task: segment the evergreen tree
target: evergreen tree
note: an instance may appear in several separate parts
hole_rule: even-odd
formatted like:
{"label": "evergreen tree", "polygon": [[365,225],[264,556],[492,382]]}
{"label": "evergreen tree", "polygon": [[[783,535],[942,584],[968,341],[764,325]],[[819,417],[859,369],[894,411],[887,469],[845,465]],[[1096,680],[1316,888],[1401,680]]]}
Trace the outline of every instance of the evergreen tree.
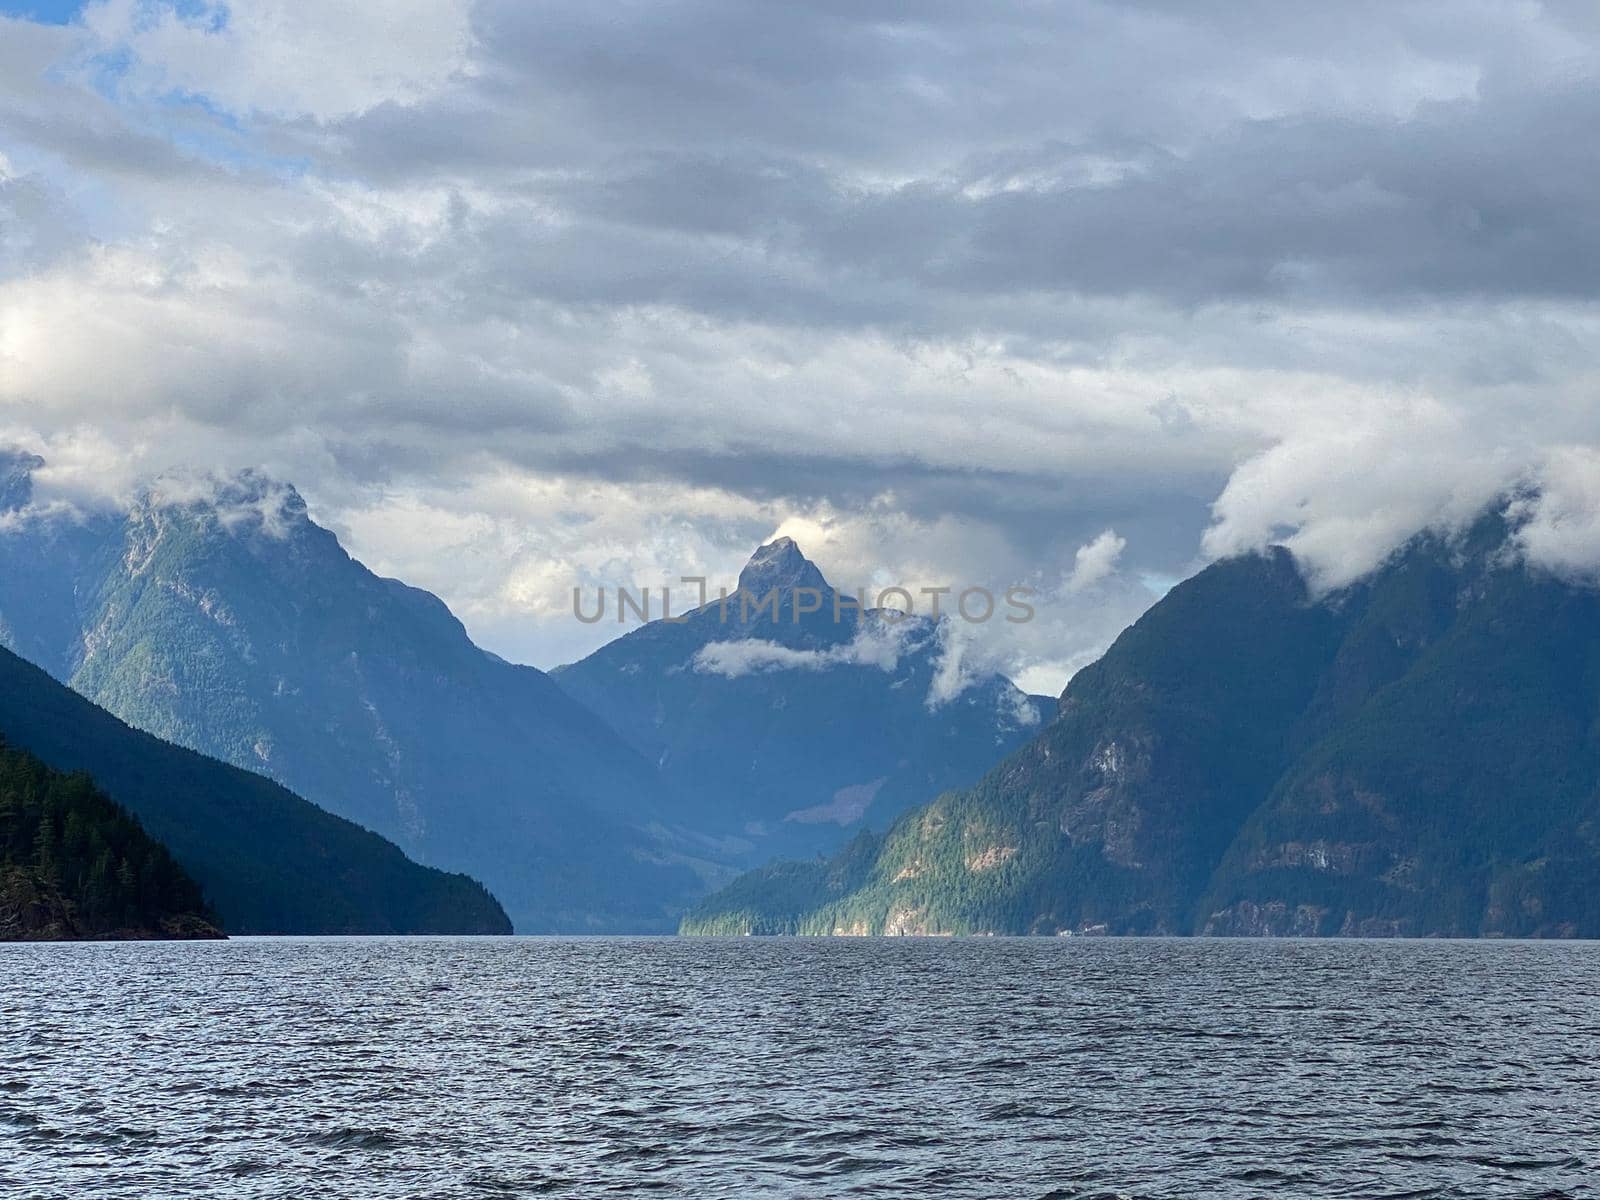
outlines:
{"label": "evergreen tree", "polygon": [[0,743],[0,937],[92,937],[214,933],[215,918],[199,889],[165,849],[146,835],[135,818],[98,790],[87,775],[55,772],[30,755]]}

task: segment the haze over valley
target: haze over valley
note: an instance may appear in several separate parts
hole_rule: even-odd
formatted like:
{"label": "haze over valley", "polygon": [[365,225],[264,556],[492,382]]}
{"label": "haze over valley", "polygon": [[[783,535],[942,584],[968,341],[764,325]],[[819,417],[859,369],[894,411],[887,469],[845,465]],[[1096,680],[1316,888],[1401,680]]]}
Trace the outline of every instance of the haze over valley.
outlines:
{"label": "haze over valley", "polygon": [[1599,1198],[1600,1001],[1600,9],[1590,0],[851,0],[0,0],[0,1195],[128,1200],[167,1196],[760,1200]]}

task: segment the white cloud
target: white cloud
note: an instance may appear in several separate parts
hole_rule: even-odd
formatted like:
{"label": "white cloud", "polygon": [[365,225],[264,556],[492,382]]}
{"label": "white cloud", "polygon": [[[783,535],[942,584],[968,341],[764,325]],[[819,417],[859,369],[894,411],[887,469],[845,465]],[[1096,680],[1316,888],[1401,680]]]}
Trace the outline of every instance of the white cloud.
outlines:
{"label": "white cloud", "polygon": [[1040,724],[1043,718],[1039,709],[1033,704],[1028,693],[1020,688],[1001,692],[999,698],[1002,726],[1023,730],[1030,729]]}
{"label": "white cloud", "polygon": [[1334,408],[1323,416],[1309,419],[1275,446],[1241,464],[1212,508],[1216,519],[1204,538],[1204,552],[1215,558],[1281,541],[1309,568],[1316,588],[1340,588],[1373,569],[1412,535],[1424,529],[1453,529],[1470,520],[1527,473],[1538,447],[1500,440],[1510,429],[1482,427],[1474,417],[1429,397],[1411,397],[1364,405],[1356,410]]}
{"label": "white cloud", "polygon": [[1589,582],[1600,582],[1600,451],[1587,447],[1566,447],[1553,452],[1539,478],[1540,494],[1514,502],[1510,511],[1516,528],[1514,543],[1529,563],[1561,576]]}
{"label": "white cloud", "polygon": [[470,45],[469,5],[463,0],[323,0],[310,4],[265,0],[225,3],[209,0],[183,7],[163,0],[100,0],[87,6],[80,17],[93,39],[93,52],[114,61],[126,88],[157,96],[173,93],[197,96],[229,113],[329,119],[363,113],[385,102],[411,104],[433,93],[468,66]]}
{"label": "white cloud", "polygon": [[697,651],[690,664],[698,672],[736,678],[755,673],[785,670],[817,671],[839,666],[865,666],[892,673],[904,655],[918,643],[925,641],[931,628],[928,621],[914,617],[899,618],[871,616],[860,624],[851,641],[819,650],[794,648],[764,639],[749,638],[709,643]]}
{"label": "white cloud", "polygon": [[982,673],[969,662],[968,652],[970,641],[965,627],[949,620],[940,623],[938,634],[938,655],[935,662],[935,670],[925,702],[927,708],[933,710],[947,704],[978,681]]}
{"label": "white cloud", "polygon": [[1065,584],[1066,590],[1072,593],[1084,591],[1102,582],[1114,572],[1123,551],[1126,547],[1126,540],[1109,528],[1097,536],[1094,540],[1079,547],[1075,552],[1073,569]]}
{"label": "white cloud", "polygon": [[156,508],[200,506],[224,528],[233,533],[258,533],[281,541],[296,528],[298,518],[304,513],[303,499],[287,482],[251,472],[230,476],[190,469],[178,469],[161,475],[140,492],[140,503]]}
{"label": "white cloud", "polygon": [[764,639],[743,639],[708,644],[695,653],[692,664],[696,672],[732,678],[778,670],[820,670],[845,661],[834,652],[792,648]]}
{"label": "white cloud", "polygon": [[1357,8],[989,5],[901,16],[847,6],[451,4],[185,6],[106,0],[65,30],[0,18],[0,436],[43,453],[42,491],[58,499],[120,493],[171,465],[262,466],[293,481],[362,558],[442,594],[499,653],[550,666],[614,632],[571,620],[570,587],[732,577],[757,540],[792,533],[839,586],[1035,586],[1036,620],[968,627],[944,687],[991,666],[1051,692],[1152,601],[1139,577],[1184,575],[1198,560],[1285,538],[1331,587],[1369,568],[1418,527],[1458,523],[1513,483],[1553,489],[1523,539],[1528,556],[1574,574],[1587,570],[1585,463],[1600,440],[1600,307],[1593,298],[1597,32],[1563,6],[1357,3]]}

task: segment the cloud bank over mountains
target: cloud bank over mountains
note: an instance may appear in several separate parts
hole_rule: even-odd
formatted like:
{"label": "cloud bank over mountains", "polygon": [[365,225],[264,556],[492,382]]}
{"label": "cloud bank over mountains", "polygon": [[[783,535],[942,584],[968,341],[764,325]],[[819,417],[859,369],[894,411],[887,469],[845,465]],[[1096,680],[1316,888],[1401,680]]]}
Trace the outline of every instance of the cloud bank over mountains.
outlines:
{"label": "cloud bank over mountains", "polygon": [[1040,587],[1040,619],[972,649],[1051,691],[1172,579],[1206,558],[1285,538],[1331,587],[1367,571],[1411,531],[1458,521],[1510,488],[1545,488],[1519,543],[1532,560],[1581,576],[1597,569],[1600,317],[1596,294],[1600,17],[1584,3],[1358,3],[1316,10],[1254,2],[1097,4],[673,3],[646,5],[160,3],[106,0],[57,26],[0,16],[0,439],[42,454],[41,501],[121,493],[174,464],[257,467],[294,482],[360,558],[446,596],[480,639],[508,656],[551,665],[616,632],[571,621],[570,588],[731,578],[753,544],[790,532],[830,577],[872,583]]}

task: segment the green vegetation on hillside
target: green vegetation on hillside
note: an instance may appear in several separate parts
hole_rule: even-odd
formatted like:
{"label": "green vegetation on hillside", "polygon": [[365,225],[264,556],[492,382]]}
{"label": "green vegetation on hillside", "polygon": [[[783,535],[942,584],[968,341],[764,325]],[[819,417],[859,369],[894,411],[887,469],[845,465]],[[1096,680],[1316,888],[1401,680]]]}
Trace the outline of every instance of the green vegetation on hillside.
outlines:
{"label": "green vegetation on hillside", "polygon": [[[975,782],[997,759],[1029,738],[1053,704],[1024,694],[1002,675],[985,672],[943,703],[932,703],[945,650],[939,624],[926,617],[893,621],[859,613],[856,598],[837,593],[791,539],[781,538],[758,549],[739,579],[748,604],[711,597],[706,606],[634,629],[552,676],[574,697],[608,719],[658,769],[672,804],[666,820],[725,848],[742,865],[835,852],[859,829],[886,822],[932,795]],[[809,669],[746,666],[777,646],[778,660],[809,664]],[[888,648],[859,657],[848,650],[857,641]],[[817,608],[809,612],[797,601],[812,588]],[[718,668],[702,659],[718,660],[718,647],[731,659]],[[771,595],[773,605],[762,609],[752,601]]]}
{"label": "green vegetation on hillside", "polygon": [[690,933],[1144,933],[1254,935],[1600,936],[1600,590],[1527,570],[1509,552],[1507,522],[1492,512],[1458,538],[1419,537],[1369,578],[1331,596],[1311,597],[1286,551],[1221,561],[1175,589],[1066,688],[1058,718],[971,789],[947,794],[896,821],[864,861],[774,866],[744,877],[691,912],[681,928]]}
{"label": "green vegetation on hillside", "polygon": [[86,774],[63,774],[0,741],[0,940],[65,940],[69,939],[220,936],[199,888],[162,845],[150,838],[131,815],[100,791]]}
{"label": "green vegetation on hillside", "polygon": [[[542,932],[669,931],[683,906],[706,890],[690,858],[700,849],[657,839],[662,791],[655,769],[605,723],[539,671],[485,654],[437,597],[368,571],[312,520],[293,489],[247,471],[231,478],[156,483],[125,512],[103,511],[82,522],[45,512],[17,520],[0,535],[0,643],[20,650],[74,690],[142,731],[274,780],[325,810],[388,839],[418,861],[467,873],[488,885],[524,929]],[[395,919],[437,927],[494,906],[474,887],[461,889],[440,909],[442,877],[434,877],[419,912]],[[364,926],[405,894],[398,878],[363,912],[336,913],[317,900],[318,917]],[[253,901],[216,894],[219,906]],[[291,914],[259,912],[276,925]]]}
{"label": "green vegetation on hillside", "polygon": [[86,772],[113,799],[131,812],[201,886],[228,930],[235,933],[509,933],[510,923],[494,899],[474,880],[419,866],[375,834],[317,808],[269,780],[188,751],[131,728],[8,651],[0,650],[0,736],[61,772]]}

